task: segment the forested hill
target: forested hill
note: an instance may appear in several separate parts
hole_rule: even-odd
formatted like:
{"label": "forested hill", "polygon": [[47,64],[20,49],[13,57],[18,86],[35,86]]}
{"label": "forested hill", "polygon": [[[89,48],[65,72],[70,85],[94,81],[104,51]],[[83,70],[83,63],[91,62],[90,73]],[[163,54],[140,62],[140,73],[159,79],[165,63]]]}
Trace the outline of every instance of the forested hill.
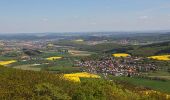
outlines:
{"label": "forested hill", "polygon": [[164,42],[149,44],[150,45],[138,46],[140,47],[133,49],[135,50],[129,51],[129,52],[135,55],[144,56],[150,56],[154,55],[169,54],[170,52],[170,41],[166,41],[168,42]]}
{"label": "forested hill", "polygon": [[128,53],[135,56],[145,56],[145,57],[149,56],[158,55],[165,54],[169,54],[170,52],[170,41],[165,41],[167,42],[162,42],[156,43],[145,45],[119,45],[115,44],[117,45],[111,43],[105,44],[98,44],[92,47],[88,47],[88,49],[85,48],[85,50],[100,51],[107,53]]}

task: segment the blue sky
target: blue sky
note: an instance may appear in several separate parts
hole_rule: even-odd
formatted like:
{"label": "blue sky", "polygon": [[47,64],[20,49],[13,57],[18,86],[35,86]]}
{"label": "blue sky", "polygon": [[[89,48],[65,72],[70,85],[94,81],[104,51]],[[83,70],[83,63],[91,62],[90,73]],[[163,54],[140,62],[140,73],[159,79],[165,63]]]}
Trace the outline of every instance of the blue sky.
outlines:
{"label": "blue sky", "polygon": [[170,0],[0,0],[0,33],[8,33],[43,32],[79,32],[84,31],[82,32],[88,31],[86,32],[93,31],[137,31],[142,30],[140,31],[149,30],[170,30]]}

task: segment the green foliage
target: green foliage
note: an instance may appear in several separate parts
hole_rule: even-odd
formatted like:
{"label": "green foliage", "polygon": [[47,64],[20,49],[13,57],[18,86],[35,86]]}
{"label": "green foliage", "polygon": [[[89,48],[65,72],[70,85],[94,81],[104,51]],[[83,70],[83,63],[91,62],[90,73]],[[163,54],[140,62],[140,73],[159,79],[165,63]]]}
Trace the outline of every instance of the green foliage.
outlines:
{"label": "green foliage", "polygon": [[135,100],[139,98],[143,98],[144,97],[140,97],[138,94],[130,92],[131,91],[125,90],[123,89],[112,82],[106,81],[108,80],[98,79],[87,79],[89,78],[85,79],[83,79],[85,78],[81,79],[81,85],[80,83],[81,87],[80,86],[78,90],[76,90],[76,91],[74,95],[73,94],[73,99],[76,100],[119,100],[117,99],[121,100],[125,100],[127,98],[131,100]]}
{"label": "green foliage", "polygon": [[170,68],[168,68],[168,73],[170,73]]}
{"label": "green foliage", "polygon": [[35,85],[35,90],[34,90],[36,94],[37,95],[39,95],[37,96],[41,98],[42,96],[44,99],[44,96],[50,99],[50,98],[54,100],[68,100],[72,98],[70,97],[65,93],[64,93],[63,89],[62,91],[59,87],[52,85],[54,84],[46,83],[42,83]]}
{"label": "green foliage", "polygon": [[[1,69],[0,67],[0,100],[71,100],[69,99],[78,100],[139,100],[148,98],[149,97],[145,95],[141,95],[137,92],[134,92],[126,88],[116,84],[114,82],[107,80],[101,79],[83,78],[81,79],[81,83],[76,83],[69,81],[65,80],[62,78],[62,74],[54,74],[46,72],[42,72],[26,71],[7,68],[2,67]],[[154,95],[153,98],[155,97]]]}
{"label": "green foliage", "polygon": [[21,53],[16,52],[18,51],[12,51],[14,52],[10,52],[3,55],[5,57],[17,57],[21,55]]}

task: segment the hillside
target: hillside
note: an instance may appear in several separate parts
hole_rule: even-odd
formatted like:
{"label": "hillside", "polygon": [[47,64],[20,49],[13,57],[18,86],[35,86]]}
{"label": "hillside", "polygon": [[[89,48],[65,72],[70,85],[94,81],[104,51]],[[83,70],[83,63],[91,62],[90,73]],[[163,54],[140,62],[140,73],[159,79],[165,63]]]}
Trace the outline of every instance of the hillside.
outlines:
{"label": "hillside", "polygon": [[138,47],[133,50],[129,51],[128,52],[134,55],[141,56],[150,56],[155,55],[166,54],[170,53],[170,41],[168,41],[166,42],[154,43],[152,44],[141,46]]}
{"label": "hillside", "polygon": [[156,55],[166,54],[170,53],[170,41],[166,41],[168,42],[162,42],[156,43],[145,45],[122,45],[108,44],[110,45],[104,44],[99,44],[94,46],[96,50],[97,49],[100,47],[100,49],[98,50],[102,51],[102,50],[106,52],[107,53],[128,53],[134,56],[142,56],[146,57]]}
{"label": "hillside", "polygon": [[81,83],[76,83],[69,81],[65,80],[62,78],[62,74],[51,74],[47,72],[41,72],[27,71],[19,70],[8,68],[1,67],[0,70],[0,99],[10,100],[13,99],[13,100],[24,99],[31,100],[29,99],[36,100],[40,100],[44,99],[53,100],[59,100],[57,99],[64,100],[72,100],[70,99],[77,100],[109,100],[124,100],[126,99],[131,100],[152,98],[152,99],[156,100],[160,98],[165,99],[166,95],[162,94],[152,93],[152,95],[146,95],[138,90],[136,92],[131,90],[126,89],[126,88],[119,85],[117,85],[113,82],[102,79],[81,79]]}

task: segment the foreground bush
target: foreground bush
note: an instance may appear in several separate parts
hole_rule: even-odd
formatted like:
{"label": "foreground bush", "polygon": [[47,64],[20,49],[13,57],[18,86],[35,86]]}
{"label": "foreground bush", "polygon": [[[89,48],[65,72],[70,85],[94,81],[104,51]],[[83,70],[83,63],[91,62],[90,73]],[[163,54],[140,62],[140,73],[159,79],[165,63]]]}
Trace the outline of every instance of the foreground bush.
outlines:
{"label": "foreground bush", "polygon": [[7,68],[0,68],[0,100],[18,100],[22,99],[27,100],[72,100],[70,99],[77,100],[136,100],[155,99],[153,100],[162,98],[161,96],[157,95],[153,95],[151,96],[147,94],[141,94],[137,92],[133,92],[125,88],[115,84],[114,82],[106,80],[101,79],[97,79],[85,78],[81,79],[81,83],[77,83],[65,80],[64,79],[62,75],[59,75],[51,74],[47,72],[43,72],[25,71]]}

